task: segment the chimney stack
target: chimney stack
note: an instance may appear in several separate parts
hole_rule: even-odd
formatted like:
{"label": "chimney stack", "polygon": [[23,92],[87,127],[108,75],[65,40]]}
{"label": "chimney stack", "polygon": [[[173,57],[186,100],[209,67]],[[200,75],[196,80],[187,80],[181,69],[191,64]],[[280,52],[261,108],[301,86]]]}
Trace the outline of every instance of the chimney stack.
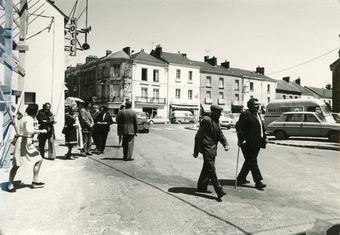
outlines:
{"label": "chimney stack", "polygon": [[331,84],[327,84],[326,87],[327,90],[331,90]]}
{"label": "chimney stack", "polygon": [[283,77],[282,80],[287,82],[288,84],[290,81],[290,77]]}
{"label": "chimney stack", "polygon": [[86,64],[92,61],[97,60],[97,57],[92,55],[88,55],[90,56],[87,56],[85,60],[85,64]]}
{"label": "chimney stack", "polygon": [[161,58],[162,56],[162,47],[159,45],[157,45],[155,51],[155,55],[157,58]]}
{"label": "chimney stack", "polygon": [[112,52],[111,50],[106,50],[106,56],[110,55]]}
{"label": "chimney stack", "polygon": [[208,62],[209,58],[209,56],[204,56],[204,62]]}
{"label": "chimney stack", "polygon": [[256,73],[258,73],[264,75],[264,67],[262,67],[258,66],[256,69]]}
{"label": "chimney stack", "polygon": [[217,58],[213,56],[213,57],[207,60],[207,61],[210,65],[215,66],[217,65]]}
{"label": "chimney stack", "polygon": [[130,56],[131,54],[131,48],[129,47],[124,47],[122,50],[128,55]]}
{"label": "chimney stack", "polygon": [[230,62],[225,60],[225,62],[221,63],[221,66],[228,69],[229,67],[230,69]]}
{"label": "chimney stack", "polygon": [[301,86],[301,79],[299,78],[298,77],[295,81],[295,83]]}
{"label": "chimney stack", "polygon": [[187,54],[186,53],[182,53],[182,56],[186,58],[187,58]]}

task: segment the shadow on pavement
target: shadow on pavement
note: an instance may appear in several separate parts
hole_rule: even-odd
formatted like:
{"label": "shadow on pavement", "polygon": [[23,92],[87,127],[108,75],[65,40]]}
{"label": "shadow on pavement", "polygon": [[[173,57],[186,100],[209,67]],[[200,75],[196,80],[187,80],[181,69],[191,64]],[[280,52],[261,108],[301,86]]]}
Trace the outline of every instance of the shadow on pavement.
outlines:
{"label": "shadow on pavement", "polygon": [[115,158],[103,157],[105,158],[101,158],[101,160],[108,160],[115,161],[118,160],[116,161],[120,160],[123,161],[123,158]]}
{"label": "shadow on pavement", "polygon": [[[233,186],[234,188],[235,184],[235,180],[233,179],[220,179],[219,181],[222,186]],[[251,188],[255,188],[255,186],[252,186],[248,184],[244,184],[240,185],[237,185],[237,187]]]}
{"label": "shadow on pavement", "polygon": [[[26,188],[32,188],[32,185],[30,184],[25,184],[21,182],[23,181],[19,180],[18,181],[14,181],[13,184],[15,188],[15,189],[19,190],[17,189]],[[7,193],[8,189],[8,182],[5,182],[1,183],[1,189],[2,191],[6,191]]]}
{"label": "shadow on pavement", "polygon": [[207,199],[216,200],[216,197],[204,194],[198,193],[196,192],[196,188],[182,187],[173,187],[168,189],[168,192],[175,193],[180,193],[194,196],[206,198]]}

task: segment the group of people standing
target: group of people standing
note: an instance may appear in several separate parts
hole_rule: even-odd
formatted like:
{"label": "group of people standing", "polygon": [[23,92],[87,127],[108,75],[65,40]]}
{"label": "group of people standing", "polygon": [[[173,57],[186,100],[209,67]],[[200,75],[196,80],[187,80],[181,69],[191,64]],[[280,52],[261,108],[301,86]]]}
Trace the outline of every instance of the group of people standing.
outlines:
{"label": "group of people standing", "polygon": [[[85,157],[94,153],[99,154],[103,154],[105,149],[108,134],[110,130],[110,125],[112,125],[113,121],[107,107],[103,106],[99,108],[98,106],[94,106],[89,102],[85,101],[84,103],[78,103],[79,109],[78,112],[77,107],[73,106],[68,106],[65,113],[65,124],[63,130],[65,137],[65,144],[68,148],[68,152],[66,153],[65,157],[69,159],[73,159],[72,153],[72,149],[75,145],[79,147],[81,155]],[[92,139],[95,146],[94,151],[91,151]]]}

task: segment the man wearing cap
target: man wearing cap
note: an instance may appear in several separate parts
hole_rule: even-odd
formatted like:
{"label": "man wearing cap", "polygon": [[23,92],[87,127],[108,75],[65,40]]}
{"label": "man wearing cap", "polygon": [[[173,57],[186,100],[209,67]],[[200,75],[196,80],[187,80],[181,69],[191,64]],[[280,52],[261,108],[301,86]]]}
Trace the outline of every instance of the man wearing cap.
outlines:
{"label": "man wearing cap", "polygon": [[242,112],[236,125],[236,129],[238,138],[238,145],[240,146],[245,159],[245,161],[239,174],[238,173],[237,182],[240,185],[250,183],[246,178],[250,170],[255,184],[255,188],[262,190],[266,187],[266,184],[261,183],[263,179],[257,162],[257,157],[261,148],[266,148],[266,137],[264,125],[259,113],[260,105],[257,98],[252,98],[247,102],[248,110],[243,112]]}
{"label": "man wearing cap", "polygon": [[216,105],[212,105],[210,109],[211,109],[211,115],[203,117],[201,121],[199,129],[196,134],[195,139],[195,143],[193,156],[197,158],[200,152],[203,156],[203,165],[199,179],[197,185],[197,192],[210,193],[207,189],[210,179],[212,183],[215,191],[217,194],[219,202],[222,197],[226,194],[221,186],[217,177],[215,166],[215,158],[217,154],[217,145],[219,141],[224,147],[224,151],[229,151],[229,146],[226,139],[221,130],[219,119],[221,115],[222,108]]}

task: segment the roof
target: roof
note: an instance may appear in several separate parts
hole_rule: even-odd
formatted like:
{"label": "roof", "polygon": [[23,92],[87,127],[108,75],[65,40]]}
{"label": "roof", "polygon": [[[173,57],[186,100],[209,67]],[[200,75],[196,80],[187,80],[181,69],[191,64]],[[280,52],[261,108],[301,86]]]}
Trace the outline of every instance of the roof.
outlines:
{"label": "roof", "polygon": [[133,54],[131,57],[134,61],[139,62],[147,62],[164,66],[166,63],[148,54],[143,51],[140,51],[140,52]]}
{"label": "roof", "polygon": [[296,92],[300,93],[302,92],[297,86],[293,85],[297,83],[293,82],[288,82],[280,80],[277,80],[277,88],[275,89],[280,90],[281,90],[289,92],[293,92],[297,93]]}
{"label": "roof", "polygon": [[236,68],[226,68],[222,66],[218,65],[214,66],[206,62],[203,62],[190,60],[193,64],[200,67],[200,72],[204,73],[208,73],[225,75],[237,77],[248,78],[256,79],[265,81],[276,82],[277,80],[268,77],[262,74],[257,73],[254,71],[245,70]]}
{"label": "roof", "polygon": [[100,60],[109,59],[130,59],[130,56],[127,54],[122,50],[115,52],[101,58],[100,59]]}
{"label": "roof", "polygon": [[180,65],[193,66],[197,66],[193,64],[191,60],[187,59],[186,57],[179,53],[176,53],[162,52],[161,59],[168,63],[178,64]]}
{"label": "roof", "polygon": [[306,88],[316,94],[321,98],[333,99],[332,98],[332,90],[329,90],[325,88],[314,88],[316,87],[305,86]]}

